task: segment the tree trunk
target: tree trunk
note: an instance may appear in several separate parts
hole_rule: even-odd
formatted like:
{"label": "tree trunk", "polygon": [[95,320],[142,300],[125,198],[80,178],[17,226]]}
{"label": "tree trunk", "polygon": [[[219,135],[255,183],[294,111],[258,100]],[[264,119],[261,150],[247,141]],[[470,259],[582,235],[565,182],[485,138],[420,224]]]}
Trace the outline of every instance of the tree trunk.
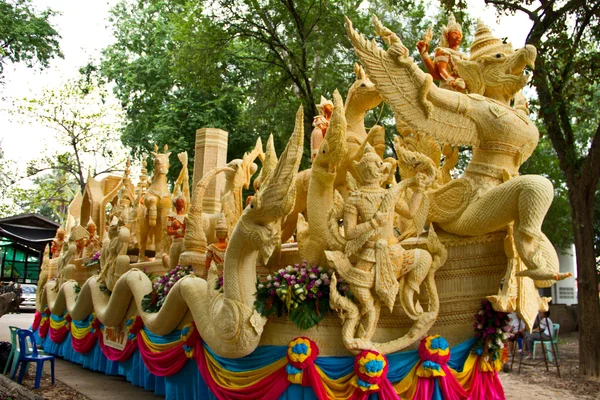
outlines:
{"label": "tree trunk", "polygon": [[594,248],[593,214],[594,196],[588,196],[590,189],[582,185],[581,187],[569,188],[569,194],[572,210],[574,235],[577,261],[578,282],[579,358],[580,374],[598,379],[600,375],[600,347],[597,342],[600,337],[600,305],[598,289],[596,264]]}

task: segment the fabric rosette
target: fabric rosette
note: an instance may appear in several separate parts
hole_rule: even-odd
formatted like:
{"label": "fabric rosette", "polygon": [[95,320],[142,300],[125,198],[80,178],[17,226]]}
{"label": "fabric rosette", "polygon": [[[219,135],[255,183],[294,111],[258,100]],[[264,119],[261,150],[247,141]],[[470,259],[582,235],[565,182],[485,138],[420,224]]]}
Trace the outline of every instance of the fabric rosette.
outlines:
{"label": "fabric rosette", "polygon": [[289,343],[286,357],[288,362],[286,369],[288,382],[312,387],[318,399],[324,399],[328,398],[322,381],[315,365],[315,361],[319,353],[318,345],[307,337],[297,337]]}
{"label": "fabric rosette", "polygon": [[379,392],[381,398],[390,399],[399,399],[392,385],[387,378],[388,368],[388,362],[385,356],[373,350],[363,350],[355,359],[354,368],[355,376],[351,379],[351,384],[356,387],[354,394],[352,399],[363,400],[367,399],[371,393]]}
{"label": "fabric rosette", "polygon": [[421,341],[418,351],[419,356],[422,362],[421,363],[417,370],[417,376],[426,378],[442,376],[446,376],[446,372],[447,368],[442,368],[442,366],[446,366],[450,358],[450,351],[447,340],[439,335],[435,335],[427,337]]}
{"label": "fabric rosette", "polygon": [[306,337],[298,337],[290,342],[288,346],[287,355],[288,364],[286,367],[286,371],[288,374],[288,380],[293,383],[302,384],[304,379],[303,371],[308,368],[314,368],[314,362],[319,352],[318,348],[315,342]]}
{"label": "fabric rosette", "polygon": [[456,400],[462,400],[468,398],[468,394],[458,382],[447,365],[450,358],[450,349],[447,340],[439,335],[431,335],[423,339],[419,346],[418,352],[420,359],[416,369],[417,383],[414,399],[421,400],[439,399]]}

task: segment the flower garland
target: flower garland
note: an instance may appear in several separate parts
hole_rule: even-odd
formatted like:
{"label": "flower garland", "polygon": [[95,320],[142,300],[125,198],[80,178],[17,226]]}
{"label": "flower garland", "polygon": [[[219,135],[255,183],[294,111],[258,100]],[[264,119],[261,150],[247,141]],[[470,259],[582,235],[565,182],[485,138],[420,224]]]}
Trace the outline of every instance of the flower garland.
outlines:
{"label": "flower garland", "polygon": [[507,332],[510,328],[510,323],[508,313],[500,312],[494,310],[491,303],[486,299],[481,301],[481,309],[474,315],[475,321],[474,323],[476,343],[474,347],[474,352],[478,355],[483,355],[486,361],[490,360],[494,361],[500,358],[506,337]]}
{"label": "flower garland", "polygon": [[[289,316],[290,320],[301,329],[308,329],[320,322],[331,309],[329,304],[330,286],[332,272],[320,267],[311,267],[304,262],[293,266],[289,265],[273,274],[267,275],[265,279],[257,279],[257,291],[255,305],[257,312],[266,317],[273,315],[281,316],[286,312]],[[343,294],[349,294],[348,284],[339,280],[337,290]]]}
{"label": "flower garland", "polygon": [[177,282],[182,278],[193,273],[194,271],[192,266],[183,267],[179,265],[159,278],[153,285],[153,291],[144,296],[141,303],[142,307],[145,312],[158,312],[162,306],[169,292],[175,284]]}
{"label": "flower garland", "polygon": [[98,251],[89,259],[89,261],[83,263],[84,266],[89,268],[97,265],[100,265],[100,259],[101,253],[102,252]]}

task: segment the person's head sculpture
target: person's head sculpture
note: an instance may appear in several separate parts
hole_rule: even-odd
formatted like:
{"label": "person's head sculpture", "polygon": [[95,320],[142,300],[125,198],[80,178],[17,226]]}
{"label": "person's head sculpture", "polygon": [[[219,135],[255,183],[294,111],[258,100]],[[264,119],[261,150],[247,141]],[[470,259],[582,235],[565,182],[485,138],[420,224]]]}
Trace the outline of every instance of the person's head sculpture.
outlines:
{"label": "person's head sculpture", "polygon": [[457,22],[453,13],[450,13],[448,19],[448,24],[443,28],[442,35],[440,38],[440,47],[452,48],[455,49],[459,46],[462,41],[463,36],[462,31],[461,25]]}
{"label": "person's head sculpture", "polygon": [[385,173],[386,165],[377,154],[374,148],[369,143],[365,147],[363,155],[359,162],[354,161],[353,163],[361,182],[366,185],[368,184],[379,183],[382,179]]}
{"label": "person's head sculpture", "polygon": [[90,237],[94,236],[96,232],[96,224],[91,220],[87,223],[86,228],[89,233]]}
{"label": "person's head sculpture", "polygon": [[62,228],[58,228],[56,232],[56,238],[60,240],[64,240],[66,233],[65,229],[61,227]]}
{"label": "person's head sculpture", "polygon": [[325,98],[325,97],[321,96],[320,104],[316,105],[318,111],[321,116],[325,117],[327,121],[329,121],[331,117],[333,110],[333,105],[332,101]]}
{"label": "person's head sculpture", "polygon": [[184,212],[186,204],[185,198],[183,197],[181,193],[178,193],[173,199],[172,204],[173,202],[173,206],[178,214]]}
{"label": "person's head sculpture", "polygon": [[215,233],[216,237],[220,240],[224,240],[228,238],[229,228],[226,219],[223,217],[219,218],[219,219],[215,228]]}

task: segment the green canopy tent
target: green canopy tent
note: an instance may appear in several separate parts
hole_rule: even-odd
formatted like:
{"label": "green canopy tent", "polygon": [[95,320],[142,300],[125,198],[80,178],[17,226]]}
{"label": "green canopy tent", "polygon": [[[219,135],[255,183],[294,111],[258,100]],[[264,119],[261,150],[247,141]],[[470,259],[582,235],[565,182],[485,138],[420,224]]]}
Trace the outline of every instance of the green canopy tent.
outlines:
{"label": "green canopy tent", "polygon": [[54,237],[59,224],[47,218],[37,214],[22,214],[0,219],[0,280],[27,283],[36,283],[39,275],[41,262],[44,248]]}

